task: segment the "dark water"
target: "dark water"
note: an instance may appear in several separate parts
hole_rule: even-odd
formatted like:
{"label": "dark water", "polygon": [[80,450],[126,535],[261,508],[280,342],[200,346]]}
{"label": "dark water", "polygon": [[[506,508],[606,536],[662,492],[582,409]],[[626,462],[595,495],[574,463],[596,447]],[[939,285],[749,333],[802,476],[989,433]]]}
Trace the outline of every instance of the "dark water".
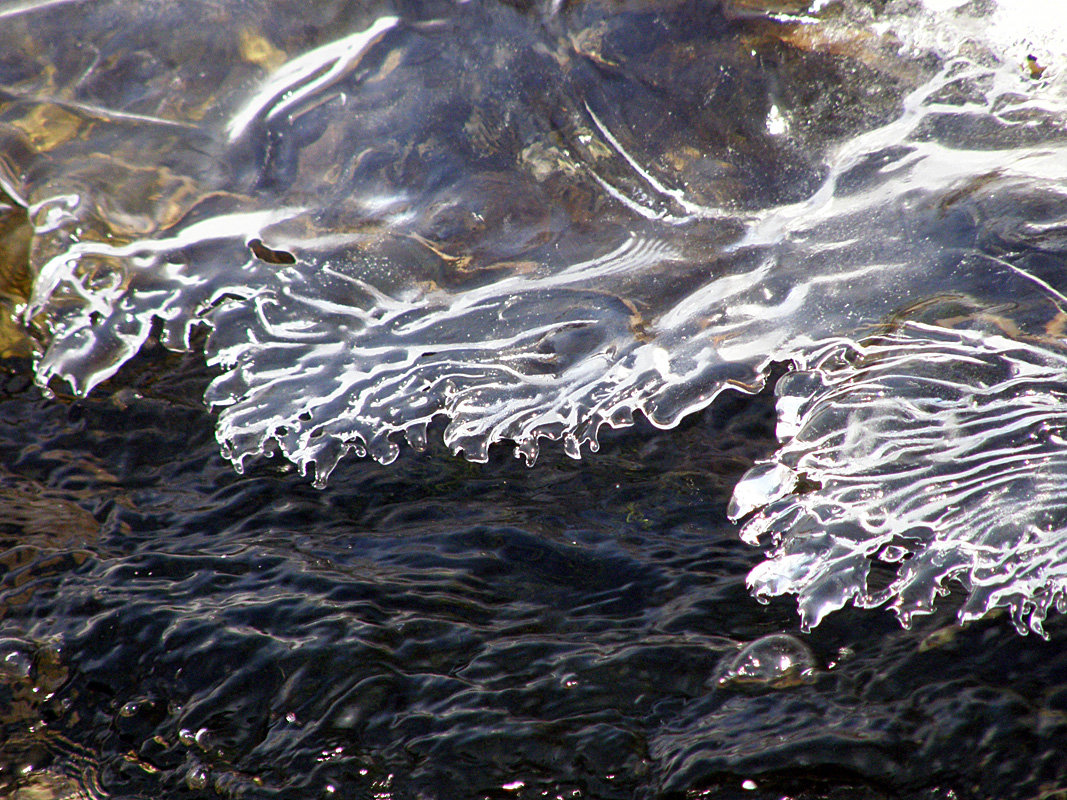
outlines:
{"label": "dark water", "polygon": [[1061,23],[1036,17],[1027,2],[525,2],[57,2],[0,3],[0,795],[26,800],[112,797],[457,798],[1055,798],[1067,794],[1067,673],[1062,612],[1067,596],[1067,96]]}
{"label": "dark water", "polygon": [[549,454],[531,471],[509,457],[474,466],[439,451],[405,455],[392,465],[347,461],[327,490],[316,490],[278,461],[237,476],[217,454],[211,419],[196,405],[203,371],[158,351],[129,382],[145,397],[130,403],[104,390],[92,401],[41,401],[24,370],[8,366],[2,410],[4,490],[3,663],[3,781],[13,796],[470,797],[1033,797],[1064,780],[1065,665],[1055,616],[1050,641],[1019,637],[1004,616],[958,629],[952,603],[906,632],[885,612],[843,611],[803,638],[815,657],[815,673],[794,685],[717,686],[715,678],[741,645],[765,635],[798,631],[792,604],[759,605],[748,595],[744,576],[760,559],[724,517],[732,486],[746,466],[771,448],[769,399],[725,400],[670,434],[644,430],[612,436],[596,459],[580,462]]}
{"label": "dark water", "polygon": [[87,402],[40,401],[24,367],[8,363],[0,412],[3,427],[2,746],[4,791],[16,797],[669,797],[1035,797],[1064,781],[1065,669],[1057,616],[1050,621],[1051,642],[1018,636],[1004,616],[958,629],[951,603],[905,632],[887,612],[841,611],[802,639],[813,653],[815,672],[794,683],[718,685],[715,677],[745,643],[773,633],[799,634],[792,604],[760,605],[748,595],[744,576],[761,558],[724,518],[732,486],[746,467],[772,447],[770,398],[724,400],[669,434],[645,428],[612,436],[595,459],[577,462],[549,453],[531,470],[507,456],[474,466],[439,451],[404,455],[388,468],[368,461],[345,461],[327,490],[316,491],[281,462],[264,463],[240,477],[218,456],[211,418],[197,406],[203,369],[157,350],[128,370],[140,400],[104,389]]}

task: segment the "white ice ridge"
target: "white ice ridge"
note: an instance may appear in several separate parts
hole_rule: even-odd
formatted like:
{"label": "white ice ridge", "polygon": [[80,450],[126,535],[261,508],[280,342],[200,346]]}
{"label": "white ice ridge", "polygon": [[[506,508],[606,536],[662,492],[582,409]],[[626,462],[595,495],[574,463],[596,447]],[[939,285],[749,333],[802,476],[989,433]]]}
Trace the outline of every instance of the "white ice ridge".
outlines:
{"label": "white ice ridge", "polygon": [[635,343],[631,329],[636,310],[594,286],[668,266],[680,254],[666,243],[631,235],[605,255],[541,274],[511,276],[465,292],[429,291],[406,298],[384,295],[362,276],[363,265],[338,263],[293,267],[278,274],[253,301],[227,303],[216,312],[208,357],[226,370],[209,388],[207,400],[221,409],[218,433],[226,454],[239,466],[249,456],[276,448],[303,469],[314,467],[317,483],[322,484],[345,451],[369,454],[388,464],[400,452],[394,438],[400,434],[416,445],[425,441],[427,425],[438,415],[449,419],[445,442],[471,460],[484,461],[491,443],[510,439],[531,462],[536,456],[538,438],[563,439],[567,452],[576,457],[582,442],[595,447],[595,428],[605,422],[625,425],[631,412],[652,390],[644,384],[681,381],[662,346]]}

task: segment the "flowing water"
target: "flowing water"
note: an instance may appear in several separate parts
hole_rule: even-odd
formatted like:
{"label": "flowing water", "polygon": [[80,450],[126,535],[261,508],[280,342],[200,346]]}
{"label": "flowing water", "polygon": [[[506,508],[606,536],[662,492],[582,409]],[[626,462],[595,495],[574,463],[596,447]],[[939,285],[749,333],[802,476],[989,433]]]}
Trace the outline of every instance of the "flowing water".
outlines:
{"label": "flowing water", "polygon": [[1067,660],[1060,648],[1067,593],[1067,25],[1048,3],[1019,0],[691,0],[527,2],[41,0],[0,3],[0,337],[4,384],[0,398],[0,790],[14,797],[732,798],[1051,798],[1067,793]]}

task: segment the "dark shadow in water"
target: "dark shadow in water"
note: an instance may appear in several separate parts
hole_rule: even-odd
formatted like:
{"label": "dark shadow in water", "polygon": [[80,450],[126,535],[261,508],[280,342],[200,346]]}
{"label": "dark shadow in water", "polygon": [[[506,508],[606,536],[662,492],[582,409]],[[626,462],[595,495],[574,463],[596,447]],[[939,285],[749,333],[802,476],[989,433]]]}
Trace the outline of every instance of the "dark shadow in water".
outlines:
{"label": "dark shadow in water", "polygon": [[724,398],[668,435],[645,425],[609,436],[597,457],[580,463],[549,453],[533,471],[504,453],[475,466],[440,451],[407,452],[390,467],[353,459],[341,465],[328,490],[314,490],[282,460],[267,461],[240,477],[217,454],[211,420],[196,402],[208,374],[195,360],[150,349],[91,401],[43,402],[10,361],[0,410],[4,516],[13,521],[3,545],[0,586],[2,777],[7,786],[79,787],[126,796],[341,797],[842,798],[1023,797],[1063,777],[1064,660],[1055,647],[1034,638],[1020,640],[1006,620],[989,620],[962,631],[952,624],[953,602],[906,632],[887,613],[842,611],[805,638],[818,669],[789,686],[717,686],[715,672],[745,644],[767,634],[797,631],[790,603],[758,605],[743,584],[760,553],[740,543],[724,512],[737,476],[772,447],[770,396]]}

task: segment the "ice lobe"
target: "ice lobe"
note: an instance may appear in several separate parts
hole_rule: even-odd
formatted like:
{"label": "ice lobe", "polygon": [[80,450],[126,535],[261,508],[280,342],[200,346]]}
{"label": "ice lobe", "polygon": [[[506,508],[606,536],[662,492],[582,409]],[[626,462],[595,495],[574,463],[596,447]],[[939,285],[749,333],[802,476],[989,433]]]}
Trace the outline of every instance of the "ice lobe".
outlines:
{"label": "ice lobe", "polygon": [[[359,265],[326,263],[311,270],[297,266],[280,271],[255,298],[223,304],[215,314],[215,331],[209,344],[213,360],[227,369],[208,389],[207,400],[220,408],[219,437],[234,462],[273,445],[302,467],[315,464],[317,482],[324,483],[336,461],[348,450],[388,463],[396,457],[401,433],[415,448],[425,445],[427,425],[438,415],[449,418],[445,442],[474,461],[484,461],[493,441],[510,440],[531,463],[537,455],[537,438],[563,438],[566,449],[577,458],[580,442],[594,440],[598,424],[627,422],[639,399],[666,388],[672,370],[667,353],[653,344],[634,345],[632,307],[590,289],[589,282],[622,266],[633,271],[669,264],[678,254],[666,244],[631,238],[603,257],[575,264],[548,277],[515,277],[457,296],[438,289],[391,297],[377,290],[360,275]],[[260,346],[262,341],[286,341],[286,348]],[[316,393],[307,393],[308,380],[315,381]]]}
{"label": "ice lobe", "polygon": [[962,621],[977,619],[996,607],[1008,609],[1017,628],[1042,633],[1042,622],[1053,607],[1062,611],[1067,594],[1067,349],[1059,341],[1011,339],[990,320],[986,330],[954,330],[922,323],[907,323],[889,335],[823,350],[807,369],[788,375],[778,385],[782,446],[770,464],[762,465],[739,485],[732,513],[745,518],[744,540],[770,548],[768,559],[749,574],[749,584],[759,598],[795,593],[805,629],[850,601],[861,608],[887,605],[908,625],[916,614],[930,613],[936,599],[957,582],[968,594],[959,613]]}

